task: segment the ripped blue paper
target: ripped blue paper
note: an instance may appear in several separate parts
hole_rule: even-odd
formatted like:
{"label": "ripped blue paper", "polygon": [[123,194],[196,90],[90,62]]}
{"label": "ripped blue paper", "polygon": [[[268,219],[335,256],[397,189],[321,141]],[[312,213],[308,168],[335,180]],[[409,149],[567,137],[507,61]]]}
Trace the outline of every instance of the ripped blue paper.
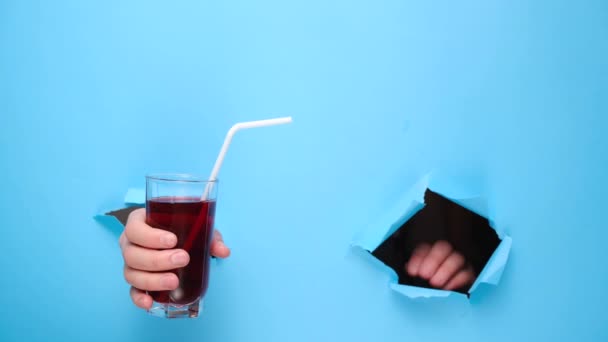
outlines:
{"label": "ripped blue paper", "polygon": [[[433,178],[430,173],[424,176],[382,216],[355,235],[350,247],[362,249],[370,253],[373,251],[419,211],[425,206],[424,199],[425,190],[429,189],[446,197],[465,208],[487,218],[501,241],[481,272],[469,290],[470,295],[482,283],[497,285],[500,280],[508,259],[512,243],[512,239],[501,230],[496,228],[492,217],[488,216],[489,209],[486,200],[468,193],[462,189],[452,186],[443,179]],[[458,292],[412,286],[398,283],[398,277],[394,270],[380,262],[378,265],[391,274],[389,286],[392,290],[411,299],[424,298],[443,298],[453,295],[466,296]]]}
{"label": "ripped blue paper", "polygon": [[94,216],[94,219],[105,227],[110,231],[116,236],[118,236],[123,232],[124,226],[118,219],[118,218],[108,213],[101,213]]}
{"label": "ripped blue paper", "polygon": [[480,283],[485,283],[495,285],[499,283],[501,277],[507,262],[512,243],[512,238],[506,235],[500,238],[503,240],[501,242],[476,280],[469,291],[473,292]]}
{"label": "ripped blue paper", "polygon": [[131,211],[138,207],[142,207],[145,203],[145,189],[134,188],[130,188],[125,195],[122,206],[114,208],[110,210],[104,210],[95,215],[94,219],[110,230],[112,232],[118,236],[124,228],[126,218]]}

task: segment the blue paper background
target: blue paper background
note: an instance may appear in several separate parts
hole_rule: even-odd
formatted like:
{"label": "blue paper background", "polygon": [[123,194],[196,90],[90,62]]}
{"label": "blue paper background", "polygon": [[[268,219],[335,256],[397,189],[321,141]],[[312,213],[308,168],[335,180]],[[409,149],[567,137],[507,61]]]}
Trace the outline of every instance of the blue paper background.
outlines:
{"label": "blue paper background", "polygon": [[[0,1],[0,146],[2,185],[0,196],[3,242],[0,325],[0,341],[86,340],[91,341],[288,341],[335,340],[424,341],[607,340],[607,281],[605,205],[607,159],[608,65],[608,4],[604,1],[268,1]],[[236,121],[293,115],[294,124],[237,135],[222,169],[217,223],[234,252],[230,259],[214,265],[205,314],[199,320],[165,321],[150,317],[130,304],[116,234],[91,218],[122,201],[126,188],[142,186],[145,172],[209,172],[227,129]],[[378,216],[420,177],[435,168],[450,184],[484,194],[497,223],[514,239],[510,257],[499,287],[479,288],[470,303],[452,300],[410,301],[389,290],[387,275],[347,246],[355,232]]]}

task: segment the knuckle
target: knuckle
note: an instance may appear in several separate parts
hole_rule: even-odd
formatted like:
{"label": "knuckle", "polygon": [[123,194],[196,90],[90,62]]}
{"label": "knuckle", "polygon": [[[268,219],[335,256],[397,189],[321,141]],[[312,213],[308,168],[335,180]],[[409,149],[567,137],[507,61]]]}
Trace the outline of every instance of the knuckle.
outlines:
{"label": "knuckle", "polygon": [[128,221],[127,222],[131,221],[133,218],[139,215],[141,215],[142,211],[146,209],[142,208],[138,208],[140,209],[136,209],[130,212],[127,218]]}
{"label": "knuckle", "polygon": [[420,275],[424,278],[430,278],[428,277],[432,276],[432,268],[433,266],[429,264],[425,264],[424,266],[423,264],[420,270]]}
{"label": "knuckle", "polygon": [[137,221],[141,215],[141,211],[145,209],[142,208],[135,210],[130,213],[127,218],[127,222],[125,226],[124,233],[127,239],[131,240],[130,239],[135,229],[136,229]]}
{"label": "knuckle", "polygon": [[450,258],[452,263],[455,265],[459,267],[463,266],[465,263],[465,261],[464,256],[463,256],[459,253],[453,253]]}
{"label": "knuckle", "polygon": [[439,251],[450,252],[452,251],[452,246],[447,241],[441,240],[437,242],[436,242],[435,246]]}
{"label": "knuckle", "polygon": [[124,278],[128,284],[135,286],[134,281],[134,276],[132,271],[127,267],[125,267],[123,273]]}
{"label": "knuckle", "polygon": [[135,246],[129,245],[123,249],[123,258],[125,263],[130,267],[136,268],[137,265],[135,264],[137,259],[135,255],[136,251],[134,247]]}
{"label": "knuckle", "polygon": [[121,249],[121,253],[124,261],[128,264],[129,254],[129,246],[125,246]]}
{"label": "knuckle", "polygon": [[438,276],[435,276],[429,280],[429,282],[432,286],[437,287],[443,285],[443,280],[442,278]]}
{"label": "knuckle", "polygon": [[125,226],[125,228],[123,232],[124,239],[128,241],[130,241],[132,240],[133,230],[133,224],[128,222]]}

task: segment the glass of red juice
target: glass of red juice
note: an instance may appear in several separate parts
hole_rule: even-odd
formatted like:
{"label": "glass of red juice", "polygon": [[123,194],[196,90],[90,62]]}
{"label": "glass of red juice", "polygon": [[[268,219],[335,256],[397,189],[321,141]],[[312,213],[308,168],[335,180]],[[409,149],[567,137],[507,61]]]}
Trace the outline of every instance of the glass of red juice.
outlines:
{"label": "glass of red juice", "polygon": [[155,174],[146,176],[146,223],[153,227],[169,231],[176,235],[178,241],[175,248],[183,249],[189,253],[190,259],[189,264],[182,268],[171,270],[179,278],[179,285],[177,289],[169,291],[155,291],[149,292],[155,302],[149,311],[151,315],[169,318],[191,318],[198,317],[208,287],[210,262],[210,247],[214,226],[214,220],[217,197],[217,181],[211,181],[190,174]]}

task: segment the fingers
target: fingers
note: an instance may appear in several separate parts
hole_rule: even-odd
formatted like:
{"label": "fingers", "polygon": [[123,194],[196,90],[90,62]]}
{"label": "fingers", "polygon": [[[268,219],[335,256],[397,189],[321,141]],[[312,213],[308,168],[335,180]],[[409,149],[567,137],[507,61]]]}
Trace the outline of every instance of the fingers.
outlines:
{"label": "fingers", "polygon": [[420,267],[419,272],[419,276],[425,279],[430,279],[435,273],[439,267],[444,261],[450,255],[452,251],[452,247],[448,242],[444,241],[437,241],[433,246],[428,254],[424,259]]}
{"label": "fingers", "polygon": [[229,248],[224,244],[222,235],[219,231],[215,230],[213,236],[210,253],[214,256],[221,258],[227,258],[230,254],[231,253]]}
{"label": "fingers", "polygon": [[130,290],[130,295],[133,302],[137,307],[148,310],[152,307],[152,305],[153,301],[151,297],[143,291],[132,287]]}
{"label": "fingers", "polygon": [[406,265],[406,270],[409,275],[416,278],[419,274],[419,269],[425,258],[431,250],[431,246],[427,244],[422,244],[417,246],[409,260]]}
{"label": "fingers", "polygon": [[475,278],[475,275],[472,268],[470,266],[462,270],[455,275],[444,287],[445,290],[454,290],[460,288],[473,282]]}
{"label": "fingers", "polygon": [[454,290],[472,283],[475,279],[475,274],[471,266],[467,262],[463,255],[453,249],[449,243],[445,241],[439,241],[431,246],[427,244],[421,244],[415,249],[405,267],[408,274],[413,277],[419,277],[427,280],[432,287],[447,290]]}
{"label": "fingers", "polygon": [[[131,286],[130,295],[133,302],[138,308],[149,309],[153,306],[153,299],[145,291],[163,291],[176,289],[179,285],[179,279],[175,274],[167,271],[186,266],[190,261],[188,253],[181,249],[174,249],[177,243],[177,237],[172,233],[164,230],[151,227],[146,223],[145,209],[134,210],[130,215],[126,227],[119,239],[119,243],[125,263],[124,272],[124,278]],[[214,231],[210,254],[224,259],[230,255],[230,250],[224,243],[220,231]]]}
{"label": "fingers", "polygon": [[153,250],[140,247],[130,243],[127,243],[123,250],[123,257],[127,265],[132,268],[143,271],[166,271],[186,266],[191,261],[187,252],[179,249],[175,250]]}
{"label": "fingers", "polygon": [[179,280],[175,274],[169,272],[165,273],[153,273],[141,271],[125,266],[124,271],[124,277],[129,284],[138,289],[146,291],[154,291],[173,290],[177,288],[179,284]]}
{"label": "fingers", "polygon": [[448,256],[428,282],[434,287],[439,288],[443,288],[450,279],[459,271],[465,266],[465,260],[463,256],[459,253],[454,251]]}
{"label": "fingers", "polygon": [[145,209],[141,208],[133,211],[130,215],[124,231],[124,234],[127,240],[132,243],[140,246],[155,249],[160,249],[173,248],[177,243],[177,237],[172,233],[164,230],[151,227],[145,223]]}

